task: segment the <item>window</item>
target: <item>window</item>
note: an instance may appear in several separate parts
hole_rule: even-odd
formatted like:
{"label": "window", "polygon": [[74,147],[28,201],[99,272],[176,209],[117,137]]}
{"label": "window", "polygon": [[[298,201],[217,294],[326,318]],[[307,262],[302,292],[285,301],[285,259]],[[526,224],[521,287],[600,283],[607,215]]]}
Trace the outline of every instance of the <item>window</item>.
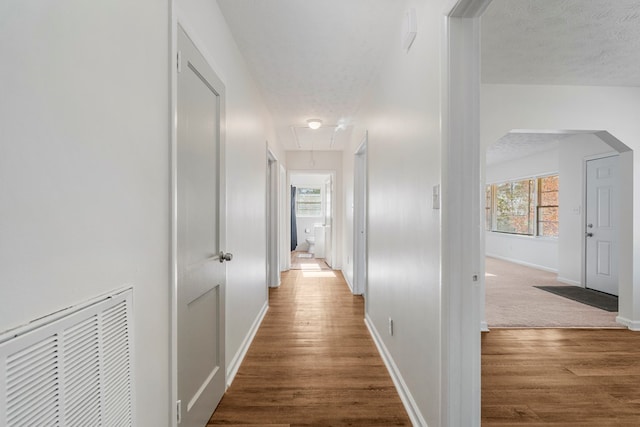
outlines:
{"label": "window", "polygon": [[537,221],[538,225],[537,231],[538,236],[554,237],[558,237],[559,214],[558,208],[559,188],[558,175],[554,175],[541,178],[539,178],[538,193]]}
{"label": "window", "polygon": [[531,236],[558,237],[558,205],[559,185],[558,174],[544,177],[526,179],[495,184],[487,185],[485,197],[486,229],[490,231]]}
{"label": "window", "polygon": [[322,216],[322,205],[321,190],[319,187],[315,188],[309,187],[299,187],[296,191],[296,215],[302,217],[318,217]]}

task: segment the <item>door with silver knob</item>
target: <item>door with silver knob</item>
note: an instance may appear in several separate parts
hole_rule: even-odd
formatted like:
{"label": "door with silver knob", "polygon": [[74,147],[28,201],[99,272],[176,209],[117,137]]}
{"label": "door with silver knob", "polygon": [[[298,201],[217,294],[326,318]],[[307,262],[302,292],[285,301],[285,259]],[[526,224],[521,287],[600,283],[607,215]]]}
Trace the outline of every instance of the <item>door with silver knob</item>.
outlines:
{"label": "door with silver knob", "polygon": [[224,87],[204,58],[183,30],[179,27],[178,36],[179,55],[177,97],[176,193],[176,214],[177,338],[173,340],[177,349],[177,394],[178,400],[177,411],[181,426],[205,426],[224,393],[226,384],[225,353],[225,297],[226,267],[223,263],[233,257],[224,252],[224,179],[224,154],[221,127],[224,122]]}
{"label": "door with silver knob", "polygon": [[619,180],[618,171],[618,155],[594,160],[587,161],[586,172],[586,195],[585,250],[585,275],[586,287],[618,296],[618,244],[619,198],[618,184]]}

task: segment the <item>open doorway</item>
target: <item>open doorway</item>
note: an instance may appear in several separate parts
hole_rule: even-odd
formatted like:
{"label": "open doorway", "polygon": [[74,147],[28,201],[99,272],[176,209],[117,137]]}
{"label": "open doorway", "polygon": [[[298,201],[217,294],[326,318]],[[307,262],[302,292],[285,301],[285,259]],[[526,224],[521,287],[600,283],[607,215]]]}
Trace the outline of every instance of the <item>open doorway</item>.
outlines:
{"label": "open doorway", "polygon": [[[603,158],[618,165],[620,155],[630,150],[618,140],[611,144],[611,135],[603,139],[599,132],[513,130],[486,150],[485,183],[485,251],[487,255],[485,285],[486,294],[485,317],[489,327],[622,327],[615,321],[618,314],[617,287],[618,268],[626,268],[617,255],[620,250],[630,250],[619,245],[620,220],[631,215],[620,215],[620,209],[631,209],[631,204],[621,202],[622,189],[617,178],[623,170],[600,167],[599,172],[589,165]],[[593,291],[593,276],[610,287]],[[601,177],[601,186],[592,190],[593,175]],[[596,252],[594,261],[593,245]]]}
{"label": "open doorway", "polygon": [[335,215],[334,208],[334,184],[335,180],[333,172],[303,172],[290,172],[291,205],[291,221],[290,228],[291,244],[290,263],[291,269],[296,269],[331,270],[334,261],[333,224]]}

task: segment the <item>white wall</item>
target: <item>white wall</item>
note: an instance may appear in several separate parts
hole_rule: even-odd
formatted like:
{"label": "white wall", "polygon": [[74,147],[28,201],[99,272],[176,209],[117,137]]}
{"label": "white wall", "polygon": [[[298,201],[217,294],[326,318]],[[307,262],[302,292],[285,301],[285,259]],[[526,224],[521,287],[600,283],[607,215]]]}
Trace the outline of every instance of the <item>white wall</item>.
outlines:
{"label": "white wall", "polygon": [[226,166],[227,200],[227,251],[233,253],[234,259],[227,266],[226,315],[226,359],[228,371],[236,368],[248,334],[268,299],[266,280],[266,188],[267,142],[280,163],[284,161],[285,154],[276,140],[269,113],[241,55],[216,2],[205,0],[178,0],[178,20],[180,21],[226,87]]}
{"label": "white wall", "polygon": [[[415,425],[427,424],[431,427],[441,426],[441,374],[443,365],[441,358],[441,292],[440,273],[441,252],[440,211],[431,208],[431,190],[441,181],[440,70],[441,28],[445,1],[407,1],[406,6],[417,9],[417,36],[409,53],[401,48],[400,37],[388,41],[389,53],[382,70],[360,112],[355,118],[351,141],[343,155],[345,183],[345,248],[344,261],[353,254],[353,155],[368,129],[368,210],[369,238],[368,291],[366,295],[366,316],[377,340],[404,386],[401,390],[407,402],[411,402]],[[390,20],[397,23],[398,34],[402,34],[402,16],[389,16]],[[388,333],[388,318],[394,320],[394,336]],[[352,260],[347,270],[352,275]]]}
{"label": "white wall", "polygon": [[0,2],[0,56],[7,60],[0,70],[0,258],[0,332],[123,286],[134,288],[133,312],[137,414],[136,426],[167,426],[169,418],[169,128],[169,2],[156,0],[91,2],[69,0],[49,1],[34,0],[27,2]]}
{"label": "white wall", "polygon": [[[300,151],[286,151],[286,162],[289,172],[289,181],[292,172],[310,171],[327,172],[335,171],[334,193],[334,212],[336,212],[336,217],[334,220],[335,235],[334,247],[335,261],[332,266],[335,269],[342,269],[342,259],[343,217],[339,214],[343,211],[342,194],[342,173],[342,153],[338,151],[314,151],[313,156],[314,162],[311,166],[311,152],[302,150]],[[298,246],[303,242],[303,234],[298,234]],[[290,237],[290,229],[286,235]],[[290,225],[290,211],[288,215]]]}
{"label": "white wall", "polygon": [[558,280],[575,285],[584,285],[583,268],[583,258],[584,224],[582,215],[584,210],[585,178],[585,158],[599,154],[610,153],[614,150],[597,137],[591,134],[578,134],[561,141],[559,149],[560,181],[559,210],[560,232],[558,259]]}
{"label": "white wall", "polygon": [[[640,122],[637,118],[637,113],[640,109],[640,88],[619,87],[548,86],[526,85],[482,85],[481,102],[481,144],[485,148],[511,129],[540,129],[603,130],[608,132],[633,150],[640,150]],[[621,247],[630,246],[633,251],[622,251],[621,262],[630,265],[627,269],[621,267],[620,276],[620,307],[619,320],[634,328],[640,329],[640,216],[632,212],[640,212],[640,156],[632,156],[633,176],[624,175],[621,191],[632,191],[633,197],[621,200],[625,203],[630,203],[629,209],[622,208],[623,215],[631,216],[627,219],[632,223],[632,229],[621,235]],[[630,160],[632,153],[627,151],[621,158],[622,163]]]}

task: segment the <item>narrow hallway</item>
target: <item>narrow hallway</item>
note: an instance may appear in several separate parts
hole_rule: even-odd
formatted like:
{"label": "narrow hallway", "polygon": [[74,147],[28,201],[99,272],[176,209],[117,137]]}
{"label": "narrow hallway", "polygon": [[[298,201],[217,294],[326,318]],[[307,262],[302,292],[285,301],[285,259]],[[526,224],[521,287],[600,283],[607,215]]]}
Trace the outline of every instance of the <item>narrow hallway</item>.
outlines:
{"label": "narrow hallway", "polygon": [[391,426],[411,424],[390,377],[364,323],[364,301],[362,297],[352,295],[340,271],[323,270],[319,271],[292,270],[282,274],[282,286],[270,289],[270,308],[235,378],[208,425],[254,424],[288,426],[333,425]]}

